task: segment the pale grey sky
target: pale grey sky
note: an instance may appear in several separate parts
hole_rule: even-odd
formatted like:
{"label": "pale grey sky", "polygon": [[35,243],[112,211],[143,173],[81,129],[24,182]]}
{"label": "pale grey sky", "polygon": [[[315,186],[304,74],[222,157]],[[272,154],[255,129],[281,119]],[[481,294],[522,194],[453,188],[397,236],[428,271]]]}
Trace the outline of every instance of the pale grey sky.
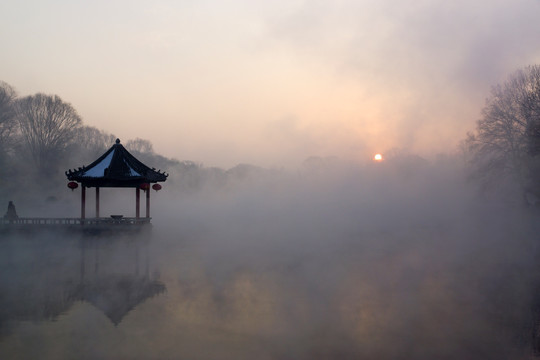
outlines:
{"label": "pale grey sky", "polygon": [[207,165],[228,166],[246,162],[267,166],[294,165],[311,155],[331,156],[360,161],[391,148],[400,148],[426,156],[440,152],[451,152],[467,130],[472,129],[492,85],[502,81],[517,68],[540,62],[540,0],[494,0],[464,1],[421,0],[405,2],[395,0],[289,1],[208,0],[198,1],[41,1],[13,0],[0,3],[0,79],[15,87],[22,96],[39,92],[56,94],[76,108],[86,123],[112,133],[124,140],[137,137],[151,139],[156,150],[167,156],[198,161]]}

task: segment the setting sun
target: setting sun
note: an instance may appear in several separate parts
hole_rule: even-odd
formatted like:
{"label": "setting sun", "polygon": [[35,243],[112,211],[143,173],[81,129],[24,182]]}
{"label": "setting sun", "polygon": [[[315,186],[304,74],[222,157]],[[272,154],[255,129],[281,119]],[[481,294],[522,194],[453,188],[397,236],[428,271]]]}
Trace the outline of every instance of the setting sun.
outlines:
{"label": "setting sun", "polygon": [[378,153],[379,154],[374,155],[374,160],[377,161],[381,161],[383,160],[383,156],[382,155]]}

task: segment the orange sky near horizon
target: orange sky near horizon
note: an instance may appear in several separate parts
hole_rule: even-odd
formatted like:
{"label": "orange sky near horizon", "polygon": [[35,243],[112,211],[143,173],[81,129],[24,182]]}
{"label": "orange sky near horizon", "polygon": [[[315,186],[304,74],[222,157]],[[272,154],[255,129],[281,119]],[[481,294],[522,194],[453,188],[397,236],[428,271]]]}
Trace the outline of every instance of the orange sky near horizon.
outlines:
{"label": "orange sky near horizon", "polygon": [[24,1],[0,4],[0,72],[0,78],[18,90],[20,96],[41,92],[58,95],[77,109],[85,123],[111,133],[125,141],[138,137],[150,140],[157,152],[169,157],[200,162],[207,166],[231,167],[239,163],[250,163],[263,166],[296,166],[309,156],[335,156],[348,161],[368,161],[375,153],[397,148],[424,156],[444,152],[451,153],[468,130],[473,130],[491,86],[501,82],[516,69],[540,61],[540,52],[537,45],[540,25],[536,20],[540,3],[531,1],[479,1],[472,5],[463,0],[450,3],[436,0],[404,4],[396,0],[371,1],[347,0],[336,2],[308,1],[165,1],[147,2],[119,0],[83,3],[55,0],[46,2]]}

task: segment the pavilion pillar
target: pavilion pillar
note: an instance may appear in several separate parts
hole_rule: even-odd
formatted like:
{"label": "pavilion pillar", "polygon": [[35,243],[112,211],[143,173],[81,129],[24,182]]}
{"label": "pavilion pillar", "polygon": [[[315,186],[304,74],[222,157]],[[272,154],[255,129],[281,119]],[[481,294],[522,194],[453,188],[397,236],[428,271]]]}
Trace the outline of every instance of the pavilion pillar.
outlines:
{"label": "pavilion pillar", "polygon": [[140,217],[140,189],[137,185],[136,190],[136,218],[139,219]]}
{"label": "pavilion pillar", "polygon": [[86,192],[86,188],[84,184],[83,184],[81,188],[81,219],[85,219],[85,210]]}
{"label": "pavilion pillar", "polygon": [[95,200],[95,207],[96,205],[95,212],[95,217],[98,218],[100,217],[100,188],[98,187],[96,187]]}
{"label": "pavilion pillar", "polygon": [[146,218],[149,218],[150,216],[150,187],[148,187],[148,189],[146,191]]}

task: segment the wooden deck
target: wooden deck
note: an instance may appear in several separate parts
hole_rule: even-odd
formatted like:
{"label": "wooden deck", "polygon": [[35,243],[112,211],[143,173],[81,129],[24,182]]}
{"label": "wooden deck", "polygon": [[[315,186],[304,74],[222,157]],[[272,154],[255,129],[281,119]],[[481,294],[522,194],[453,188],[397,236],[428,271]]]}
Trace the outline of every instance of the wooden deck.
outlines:
{"label": "wooden deck", "polygon": [[9,220],[0,217],[0,233],[13,232],[37,232],[46,230],[59,231],[71,231],[100,234],[108,232],[112,233],[121,232],[138,232],[143,228],[147,228],[151,226],[151,218],[143,218],[112,216],[113,217],[87,218],[83,219],[79,218],[21,218]]}

